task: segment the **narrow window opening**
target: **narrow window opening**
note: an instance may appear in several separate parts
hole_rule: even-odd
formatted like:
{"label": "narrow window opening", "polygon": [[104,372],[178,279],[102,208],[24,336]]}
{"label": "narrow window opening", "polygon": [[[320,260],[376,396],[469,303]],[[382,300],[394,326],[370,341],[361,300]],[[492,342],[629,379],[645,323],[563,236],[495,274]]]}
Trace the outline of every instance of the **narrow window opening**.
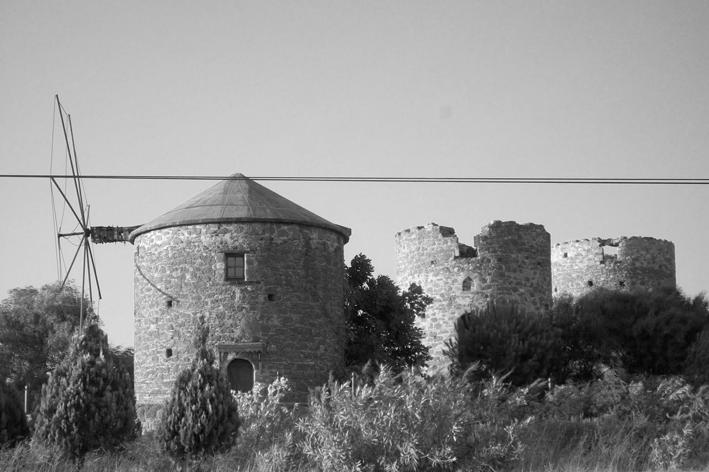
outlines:
{"label": "narrow window opening", "polygon": [[566,252],[564,252],[562,257],[564,258],[568,258],[568,253]]}
{"label": "narrow window opening", "polygon": [[168,348],[165,350],[165,354],[166,358],[168,358],[172,357],[173,353],[172,348]]}
{"label": "narrow window opening", "polygon": [[462,291],[471,291],[472,285],[472,279],[469,277],[467,277],[463,280],[462,285]]}
{"label": "narrow window opening", "polygon": [[593,287],[594,284],[592,280],[590,280],[587,282],[587,286],[589,287]]}
{"label": "narrow window opening", "polygon": [[167,308],[172,308],[173,306],[173,300],[167,300],[166,303]]}
{"label": "narrow window opening", "polygon": [[244,254],[230,253],[225,253],[225,280],[244,280],[245,270],[245,265]]}
{"label": "narrow window opening", "polygon": [[619,287],[625,287],[625,281],[622,280],[618,282]]}

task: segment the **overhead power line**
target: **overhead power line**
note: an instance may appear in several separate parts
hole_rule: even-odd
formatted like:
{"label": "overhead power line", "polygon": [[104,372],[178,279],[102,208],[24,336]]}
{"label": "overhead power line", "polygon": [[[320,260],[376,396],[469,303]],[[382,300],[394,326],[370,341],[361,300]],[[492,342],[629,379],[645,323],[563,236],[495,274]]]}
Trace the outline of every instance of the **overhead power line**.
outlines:
{"label": "overhead power line", "polygon": [[69,179],[122,180],[186,180],[203,181],[226,180],[240,180],[298,182],[352,182],[385,183],[466,183],[521,184],[601,184],[624,185],[709,185],[709,178],[616,178],[594,177],[412,177],[390,176],[377,177],[365,176],[250,176],[184,175],[79,175],[75,176],[67,175],[39,174],[0,174],[0,178],[33,179]]}

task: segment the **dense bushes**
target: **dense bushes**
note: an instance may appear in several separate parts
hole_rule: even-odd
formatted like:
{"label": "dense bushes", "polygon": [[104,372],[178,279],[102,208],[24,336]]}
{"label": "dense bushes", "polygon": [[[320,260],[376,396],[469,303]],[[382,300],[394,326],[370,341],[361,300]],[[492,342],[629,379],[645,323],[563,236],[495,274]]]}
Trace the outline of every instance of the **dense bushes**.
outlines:
{"label": "dense bushes", "polygon": [[575,305],[574,314],[588,325],[592,324],[597,327],[597,333],[593,341],[605,357],[610,357],[629,372],[659,375],[675,375],[683,372],[688,353],[697,336],[709,322],[709,312],[706,301],[701,295],[691,300],[676,290],[628,293],[603,290],[596,290],[580,298]]}
{"label": "dense bushes", "polygon": [[12,445],[18,440],[26,436],[29,432],[21,401],[16,390],[10,385],[0,381],[0,446],[8,445]]}
{"label": "dense bushes", "polygon": [[81,336],[76,337],[69,353],[50,375],[48,382],[43,387],[35,424],[34,439],[43,444],[55,447],[65,454],[74,458],[81,457],[88,451],[95,449],[113,449],[135,436],[136,430],[135,402],[132,382],[127,371],[114,360],[104,333],[96,324],[89,324]]}
{"label": "dense bushes", "polygon": [[448,354],[452,361],[454,373],[464,370],[473,363],[480,363],[482,373],[511,372],[509,379],[514,385],[525,385],[538,378],[548,378],[560,384],[568,379],[591,380],[594,366],[604,365],[621,368],[631,374],[668,375],[686,374],[699,381],[705,378],[702,367],[709,358],[709,335],[698,336],[709,323],[707,301],[700,297],[690,300],[677,291],[637,293],[616,292],[598,289],[573,302],[568,299],[557,300],[555,307],[546,313],[528,314],[510,306],[493,306],[463,315],[456,323],[457,339],[449,346]]}
{"label": "dense bushes", "polygon": [[329,383],[311,402],[309,414],[298,422],[297,427],[302,439],[297,443],[300,450],[318,470],[398,470],[403,471],[426,470],[494,470],[515,460],[521,449],[517,436],[518,423],[505,411],[507,404],[490,382],[478,390],[465,382],[445,378],[429,379],[405,371],[395,376],[386,367],[370,382]]}
{"label": "dense bushes", "polygon": [[191,367],[182,371],[174,383],[170,399],[165,407],[158,434],[162,448],[171,455],[179,459],[190,459],[228,449],[234,444],[239,424],[236,401],[232,397],[228,381],[214,364],[214,353],[206,347],[208,330],[201,317],[195,342],[196,354]]}
{"label": "dense bushes", "polygon": [[485,310],[481,310],[461,316],[456,323],[457,340],[449,348],[449,356],[453,357],[451,366],[454,374],[460,374],[474,362],[480,363],[475,372],[488,376],[496,372],[510,372],[509,380],[516,385],[524,385],[540,377],[563,377],[567,362],[564,358],[564,350],[561,342],[562,334],[559,328],[552,323],[552,318],[547,314],[539,316],[529,315],[512,306],[500,306],[490,305]]}

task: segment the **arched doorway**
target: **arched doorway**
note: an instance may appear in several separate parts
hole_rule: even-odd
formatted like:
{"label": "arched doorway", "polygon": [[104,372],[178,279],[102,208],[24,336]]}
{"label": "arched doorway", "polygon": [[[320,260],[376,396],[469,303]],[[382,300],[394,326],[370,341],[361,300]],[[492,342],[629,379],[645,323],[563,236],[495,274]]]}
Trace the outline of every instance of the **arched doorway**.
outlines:
{"label": "arched doorway", "polygon": [[234,359],[228,364],[227,373],[230,385],[232,389],[241,392],[248,392],[253,388],[254,382],[254,367],[248,360],[242,359]]}

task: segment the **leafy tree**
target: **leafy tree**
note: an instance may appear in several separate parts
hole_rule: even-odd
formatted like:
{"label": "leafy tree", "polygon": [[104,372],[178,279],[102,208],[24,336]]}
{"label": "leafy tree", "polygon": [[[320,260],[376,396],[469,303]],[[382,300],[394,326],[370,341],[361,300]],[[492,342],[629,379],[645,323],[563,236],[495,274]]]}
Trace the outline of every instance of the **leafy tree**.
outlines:
{"label": "leafy tree", "polygon": [[107,337],[96,324],[89,324],[80,337],[76,337],[69,353],[54,370],[43,388],[35,426],[34,438],[43,444],[59,447],[68,457],[79,458],[89,451],[96,449],[113,449],[135,436],[137,430],[134,391],[129,373],[117,362],[108,346]]}
{"label": "leafy tree", "polygon": [[[48,372],[55,368],[69,349],[73,333],[79,325],[80,295],[74,287],[67,285],[60,291],[60,284],[49,284],[38,289],[33,287],[17,288],[10,290],[8,298],[0,302],[0,380],[6,379],[19,387],[27,384],[29,391],[29,404],[34,405],[39,397],[42,384],[46,382]],[[89,307],[87,319],[96,320],[95,316]],[[88,307],[89,303],[85,300],[84,307]]]}
{"label": "leafy tree", "polygon": [[188,459],[225,450],[234,445],[240,421],[238,417],[236,401],[232,395],[228,381],[218,368],[214,365],[214,354],[206,345],[209,331],[201,316],[195,341],[196,355],[190,368],[183,370],[175,381],[170,398],[165,408],[158,434],[162,448],[172,456],[179,459]]}
{"label": "leafy tree", "polygon": [[0,381],[0,446],[12,445],[18,440],[26,436],[29,432],[21,401],[15,388],[8,384]]}
{"label": "leafy tree", "polygon": [[431,299],[425,295],[419,286],[413,284],[403,293],[389,277],[381,275],[373,277],[374,270],[370,259],[360,253],[352,259],[350,266],[346,268],[346,295],[345,308],[348,331],[348,342],[346,348],[346,366],[351,367],[361,367],[370,360],[377,363],[389,365],[396,370],[400,370],[406,366],[423,366],[429,358],[428,348],[422,344],[422,330],[415,326],[415,318],[424,316],[426,307],[431,303]]}

